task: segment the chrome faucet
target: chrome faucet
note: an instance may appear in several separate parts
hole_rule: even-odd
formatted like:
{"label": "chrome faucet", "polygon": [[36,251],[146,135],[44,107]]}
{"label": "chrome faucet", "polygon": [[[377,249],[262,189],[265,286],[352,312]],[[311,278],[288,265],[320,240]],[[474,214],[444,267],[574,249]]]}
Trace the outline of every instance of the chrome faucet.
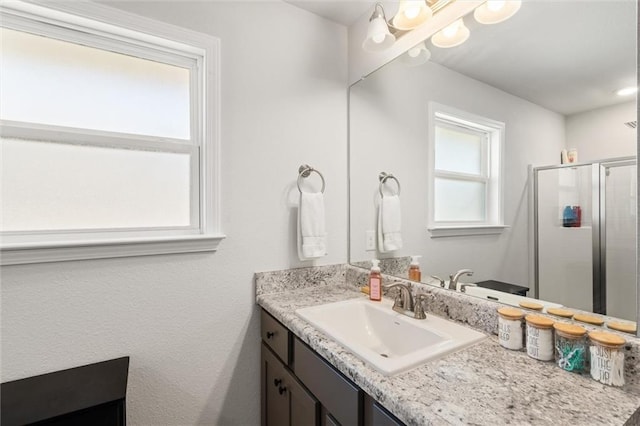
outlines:
{"label": "chrome faucet", "polygon": [[[416,294],[415,303],[411,292],[411,284],[405,284],[401,282],[395,282],[384,287],[385,290],[390,290],[394,288],[398,288],[399,292],[394,301],[393,310],[404,315],[411,316],[416,319],[425,319],[426,315],[424,311],[424,307],[422,303],[426,298],[426,294]],[[408,313],[414,314],[412,316]]]}
{"label": "chrome faucet", "polygon": [[386,286],[382,287],[387,291],[395,288],[399,288],[399,292],[394,300],[393,310],[401,313],[405,310],[413,311],[414,307],[414,303],[413,298],[411,291],[411,284],[405,284],[401,282],[395,282]]}
{"label": "chrome faucet", "polygon": [[448,289],[453,289],[455,292],[457,289],[457,285],[458,281],[461,276],[466,275],[470,276],[473,275],[473,271],[469,269],[463,269],[458,271],[454,274],[449,277],[450,278],[449,285]]}

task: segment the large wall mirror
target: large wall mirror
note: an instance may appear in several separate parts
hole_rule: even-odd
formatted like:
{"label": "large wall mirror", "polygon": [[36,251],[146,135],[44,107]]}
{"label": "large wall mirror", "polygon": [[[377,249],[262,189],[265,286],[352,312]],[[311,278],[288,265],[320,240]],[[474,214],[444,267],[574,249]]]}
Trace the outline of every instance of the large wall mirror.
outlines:
{"label": "large wall mirror", "polygon": [[[523,2],[521,9],[509,20],[493,25],[480,25],[471,14],[463,18],[471,36],[461,45],[450,48],[436,48],[430,39],[424,42],[432,57],[426,63],[414,65],[401,56],[350,87],[349,187],[350,197],[350,264],[369,268],[373,258],[383,259],[388,273],[407,278],[409,256],[419,256],[423,283],[435,284],[461,269],[471,269],[474,275],[461,277],[460,282],[513,284],[508,292],[543,300],[550,306],[561,305],[636,322],[637,129],[637,95],[618,96],[615,91],[627,86],[636,86],[637,16],[635,1],[606,1],[584,2]],[[401,244],[386,246],[380,231],[386,219],[387,231],[399,225]],[[400,219],[379,215],[381,207],[400,214]],[[561,165],[563,149],[569,152]]]}

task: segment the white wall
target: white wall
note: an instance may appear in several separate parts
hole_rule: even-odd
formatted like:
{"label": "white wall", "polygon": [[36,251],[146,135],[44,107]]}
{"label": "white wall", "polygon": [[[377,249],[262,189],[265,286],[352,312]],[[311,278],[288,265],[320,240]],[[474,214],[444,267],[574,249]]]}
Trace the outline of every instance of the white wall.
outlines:
{"label": "white wall", "polygon": [[637,130],[627,127],[623,123],[637,120],[637,113],[636,100],[585,112],[566,117],[566,127],[567,149],[577,148],[579,162],[586,162],[617,157],[636,156]]}
{"label": "white wall", "polygon": [[295,212],[289,200],[296,200],[295,181],[299,164],[307,162],[322,171],[327,181],[326,198],[329,255],[316,264],[346,263],[346,133],[347,29],[280,1],[240,2],[138,2],[113,3],[118,8],[220,37],[222,44],[222,146],[223,230],[227,236],[216,253],[160,256],[4,267],[2,273],[2,382],[125,355],[131,355],[127,413],[131,425],[179,425],[198,424],[243,425],[259,424],[259,313],[254,301],[253,272],[311,265],[297,260],[295,248]]}
{"label": "white wall", "polygon": [[[431,62],[419,67],[408,67],[397,61],[386,66],[352,87],[350,128],[352,201],[351,206],[351,260],[366,260],[376,256],[375,252],[365,252],[365,230],[375,228],[374,201],[378,186],[377,175],[381,170],[395,174],[402,184],[402,214],[404,247],[390,256],[424,255],[421,263],[424,276],[434,274],[445,277],[459,269],[470,268],[475,271],[474,280],[493,279],[525,285],[529,282],[529,266],[530,246],[528,242],[529,201],[527,165],[549,165],[559,162],[559,154],[564,145],[564,117]],[[511,227],[499,236],[452,237],[432,239],[427,229],[427,163],[428,101],[433,101],[468,112],[506,123],[505,162],[505,223]]]}

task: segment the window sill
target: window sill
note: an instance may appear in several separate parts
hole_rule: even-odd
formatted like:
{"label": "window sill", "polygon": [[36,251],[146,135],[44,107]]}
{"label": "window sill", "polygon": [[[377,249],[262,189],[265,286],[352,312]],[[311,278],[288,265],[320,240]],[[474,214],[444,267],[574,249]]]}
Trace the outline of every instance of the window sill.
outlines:
{"label": "window sill", "polygon": [[479,226],[444,226],[428,228],[432,238],[434,238],[464,236],[489,235],[496,235],[501,234],[510,226],[502,225],[481,225]]}
{"label": "window sill", "polygon": [[42,263],[81,260],[154,255],[166,254],[216,251],[220,242],[226,237],[221,235],[201,235],[170,237],[163,237],[152,239],[126,239],[106,241],[83,241],[31,244],[17,244],[0,248],[0,265],[10,265]]}

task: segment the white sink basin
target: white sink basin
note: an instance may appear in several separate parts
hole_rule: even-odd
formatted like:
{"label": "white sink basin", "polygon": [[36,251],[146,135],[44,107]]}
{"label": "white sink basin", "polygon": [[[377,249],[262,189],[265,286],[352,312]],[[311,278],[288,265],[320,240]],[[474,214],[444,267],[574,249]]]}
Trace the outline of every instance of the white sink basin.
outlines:
{"label": "white sink basin", "polygon": [[425,362],[461,349],[486,338],[484,334],[444,319],[428,314],[426,319],[418,320],[398,313],[392,310],[392,301],[385,299],[381,302],[373,302],[366,298],[359,298],[300,309],[295,313],[326,334],[333,338],[383,375],[391,375],[408,370]]}
{"label": "white sink basin", "polygon": [[466,294],[491,300],[507,304],[512,306],[519,307],[520,302],[524,301],[532,303],[536,303],[543,306],[543,310],[545,313],[548,308],[558,308],[563,306],[560,304],[546,301],[517,295],[509,293],[481,287],[474,287],[468,286],[464,288]]}

